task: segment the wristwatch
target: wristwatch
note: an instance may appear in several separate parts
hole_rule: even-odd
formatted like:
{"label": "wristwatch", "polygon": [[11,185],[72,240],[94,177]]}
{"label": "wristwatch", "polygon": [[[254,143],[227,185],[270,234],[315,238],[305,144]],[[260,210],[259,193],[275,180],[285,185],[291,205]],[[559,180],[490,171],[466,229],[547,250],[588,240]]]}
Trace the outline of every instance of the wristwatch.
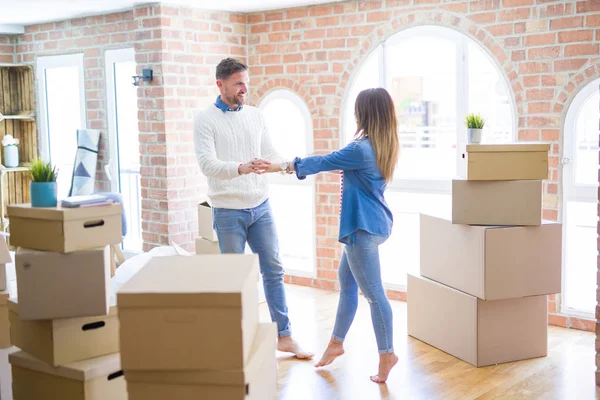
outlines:
{"label": "wristwatch", "polygon": [[280,164],[280,169],[282,174],[287,174],[291,173],[290,170],[290,162],[284,162]]}

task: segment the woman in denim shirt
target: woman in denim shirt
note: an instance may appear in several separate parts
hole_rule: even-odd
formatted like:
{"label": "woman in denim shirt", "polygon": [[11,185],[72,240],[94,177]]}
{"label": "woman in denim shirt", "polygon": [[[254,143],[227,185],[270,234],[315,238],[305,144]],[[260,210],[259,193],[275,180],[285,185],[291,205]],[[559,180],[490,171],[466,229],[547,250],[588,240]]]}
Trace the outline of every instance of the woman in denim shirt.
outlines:
{"label": "woman in denim shirt", "polygon": [[392,179],[399,155],[399,141],[397,133],[397,122],[393,101],[388,92],[382,88],[366,89],[358,95],[355,105],[355,116],[357,124],[355,139],[344,148],[326,155],[294,159],[288,166],[290,171],[294,171],[299,179],[324,171],[342,170],[342,194],[339,239],[345,246],[338,270],[341,291],[333,334],[328,346],[316,367],[328,365],[344,353],[343,342],[354,318],[357,309],[359,288],[368,300],[380,358],[378,375],[371,376],[371,380],[378,383],[385,382],[391,370],[398,360],[393,348],[393,320],[392,311],[382,283],[378,246],[386,241],[392,232],[393,216],[384,198],[385,187]]}

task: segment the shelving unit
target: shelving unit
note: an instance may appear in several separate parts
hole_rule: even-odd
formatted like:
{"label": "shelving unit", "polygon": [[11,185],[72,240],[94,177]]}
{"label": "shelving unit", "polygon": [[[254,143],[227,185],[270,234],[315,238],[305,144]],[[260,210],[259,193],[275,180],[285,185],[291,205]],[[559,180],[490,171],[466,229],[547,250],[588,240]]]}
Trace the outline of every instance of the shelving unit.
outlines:
{"label": "shelving unit", "polygon": [[3,149],[0,145],[0,222],[2,231],[8,231],[8,221],[6,217],[6,207],[11,204],[26,203],[30,201],[30,191],[29,186],[30,180],[27,174],[27,168],[23,165],[30,162],[39,155],[37,135],[37,129],[35,111],[35,91],[33,66],[25,64],[12,64],[0,63],[0,142],[5,134],[11,134],[14,138],[19,139],[19,158],[20,166],[16,168],[6,168],[3,164]]}

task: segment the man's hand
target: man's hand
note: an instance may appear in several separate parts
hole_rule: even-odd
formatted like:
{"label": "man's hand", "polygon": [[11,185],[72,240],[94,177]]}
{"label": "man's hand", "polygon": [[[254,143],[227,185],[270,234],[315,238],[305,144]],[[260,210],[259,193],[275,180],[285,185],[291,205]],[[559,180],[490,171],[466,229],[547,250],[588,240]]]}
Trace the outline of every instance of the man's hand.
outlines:
{"label": "man's hand", "polygon": [[268,169],[271,164],[270,162],[265,160],[259,159],[255,159],[251,161],[244,164],[240,164],[238,168],[238,173],[241,175],[245,175],[251,173],[262,174]]}

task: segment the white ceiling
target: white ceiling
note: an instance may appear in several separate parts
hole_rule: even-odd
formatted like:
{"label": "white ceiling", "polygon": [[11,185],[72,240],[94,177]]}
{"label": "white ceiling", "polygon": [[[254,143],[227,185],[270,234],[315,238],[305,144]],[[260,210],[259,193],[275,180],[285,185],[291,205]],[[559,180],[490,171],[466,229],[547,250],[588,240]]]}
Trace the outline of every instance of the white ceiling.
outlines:
{"label": "white ceiling", "polygon": [[165,1],[139,0],[0,0],[0,32],[7,32],[11,28],[39,23],[68,20],[69,19],[130,9],[136,5],[159,2],[191,6],[202,9],[238,12],[254,12],[318,4],[338,2],[343,0],[169,0]]}

